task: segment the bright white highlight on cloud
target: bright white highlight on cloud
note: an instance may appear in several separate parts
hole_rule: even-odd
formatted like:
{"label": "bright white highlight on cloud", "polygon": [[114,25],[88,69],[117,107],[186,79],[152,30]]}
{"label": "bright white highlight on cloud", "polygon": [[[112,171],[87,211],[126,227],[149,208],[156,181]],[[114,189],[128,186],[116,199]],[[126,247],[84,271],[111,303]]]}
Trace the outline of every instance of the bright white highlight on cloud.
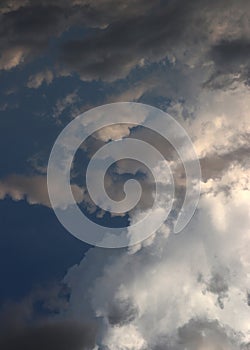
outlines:
{"label": "bright white highlight on cloud", "polygon": [[[27,87],[37,89],[53,83],[54,78],[70,76],[69,87],[77,76],[85,82],[81,86],[93,81],[88,92],[76,86],[58,99],[51,111],[57,125],[64,125],[66,115],[73,117],[96,101],[116,102],[121,101],[134,101],[155,104],[178,120],[192,139],[201,164],[202,174],[201,186],[202,194],[197,213],[181,235],[173,235],[173,225],[178,213],[173,211],[172,223],[165,224],[147,239],[140,241],[126,249],[90,249],[79,265],[71,267],[63,279],[71,289],[68,309],[55,317],[66,317],[97,323],[98,327],[95,350],[250,350],[250,135],[250,74],[250,39],[250,0],[194,0],[190,1],[132,0],[49,0],[35,1],[2,0],[0,21],[2,30],[0,70],[11,71],[18,78],[23,67],[42,52],[52,53],[49,61],[55,66],[35,72],[25,78]],[[44,170],[38,175],[28,176],[15,173],[0,180],[0,199],[9,196],[15,200],[25,199],[31,204],[40,204],[50,207],[45,175]],[[152,219],[140,226],[140,235],[151,229],[171,201],[166,190],[169,178],[165,162],[156,162],[153,169],[161,183],[157,206],[151,210],[148,205],[152,199],[152,183],[146,180],[142,183],[145,189],[138,207],[128,213],[131,224],[141,220],[146,215],[153,214]],[[122,116],[127,125],[111,125],[95,132],[89,148],[85,150],[88,158],[97,151],[95,146],[127,137],[143,136],[144,130],[132,130],[134,119],[132,111],[123,111]],[[75,202],[89,205],[90,199],[85,190],[74,183],[69,189],[72,193],[69,201],[63,190],[65,182],[60,180],[60,167],[49,180],[56,197],[56,206],[63,212]],[[183,168],[171,155],[169,163],[176,182],[176,203],[181,205],[186,184]],[[96,108],[96,113],[85,115],[81,128],[93,130],[100,122],[108,126],[110,115],[100,114]],[[121,184],[108,173],[105,185],[113,200],[122,200]],[[132,175],[141,170],[140,166],[120,160],[117,164],[115,176],[123,176],[129,164]],[[152,133],[147,138],[162,151],[169,152],[168,147]],[[74,132],[67,140],[69,148],[75,146]],[[84,27],[84,35],[74,36],[75,29]],[[137,113],[138,122],[143,123],[146,119],[144,113]],[[83,234],[94,235],[95,231],[84,227]],[[135,235],[131,226],[126,233],[129,239]],[[31,95],[47,92],[43,90],[27,91]],[[184,146],[183,151],[186,160],[191,159]],[[193,190],[200,185],[199,181],[192,181]],[[133,194],[134,187],[127,186],[128,194]],[[96,170],[94,176],[98,179],[100,173]],[[10,107],[4,103],[2,111]],[[53,50],[53,41],[58,50]],[[194,199],[189,195],[189,204]]]}
{"label": "bright white highlight on cloud", "polygon": [[[98,320],[99,330],[95,349],[104,350],[166,350],[199,350],[203,349],[216,350],[248,350],[250,341],[250,206],[250,169],[245,150],[248,146],[247,136],[248,130],[247,120],[249,113],[247,106],[247,98],[249,91],[240,87],[236,90],[218,93],[204,94],[204,98],[209,95],[211,99],[207,105],[196,107],[201,114],[185,123],[192,135],[200,156],[210,159],[212,165],[221,162],[219,170],[215,170],[201,184],[202,192],[198,210],[190,223],[181,235],[173,235],[170,227],[164,227],[148,240],[127,250],[109,251],[95,248],[89,251],[79,265],[71,268],[65,277],[65,282],[71,287],[71,295],[67,315],[81,320],[82,315]],[[223,138],[223,129],[228,130],[229,138]],[[236,97],[235,106],[229,101]],[[133,213],[135,220],[141,213]],[[204,173],[212,169],[203,168]],[[165,171],[159,168],[164,177]],[[213,128],[211,132],[209,125]]]}
{"label": "bright white highlight on cloud", "polygon": [[[172,344],[173,349],[202,349],[198,347],[175,345],[183,327],[190,328],[190,337],[196,336],[191,322],[206,323],[200,328],[211,327],[213,332],[221,332],[224,338],[216,345],[215,336],[204,338],[204,348],[214,349],[239,349],[237,344],[250,342],[250,316],[247,295],[250,285],[250,216],[249,203],[250,199],[249,184],[243,181],[245,170],[238,167],[232,172],[233,177],[223,178],[222,182],[226,182],[231,187],[227,194],[218,187],[218,182],[204,184],[204,189],[199,209],[192,221],[181,235],[171,235],[167,238],[163,233],[158,232],[154,240],[141,250],[126,252],[91,249],[79,265],[70,269],[65,280],[72,289],[69,314],[81,319],[81,315],[87,315],[91,318],[98,317],[101,331],[98,343],[110,350],[116,349],[120,350],[165,349]],[[226,348],[226,342],[233,342]],[[218,325],[209,325],[216,321]]]}

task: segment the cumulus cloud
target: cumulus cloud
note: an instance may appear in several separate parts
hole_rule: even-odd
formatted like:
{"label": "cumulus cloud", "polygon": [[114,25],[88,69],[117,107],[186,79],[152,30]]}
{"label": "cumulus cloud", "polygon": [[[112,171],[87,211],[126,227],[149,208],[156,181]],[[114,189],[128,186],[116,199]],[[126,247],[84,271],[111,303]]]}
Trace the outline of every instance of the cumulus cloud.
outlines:
{"label": "cumulus cloud", "polygon": [[[2,8],[0,43],[1,49],[0,68],[8,70],[30,59],[47,48],[51,33],[58,36],[72,25],[82,25],[93,28],[82,39],[66,41],[60,49],[59,66],[63,73],[76,71],[83,80],[101,79],[109,82],[126,77],[135,67],[148,68],[152,62],[160,62],[161,67],[156,74],[152,73],[130,88],[108,97],[109,101],[142,99],[147,93],[171,99],[164,107],[185,127],[193,140],[201,162],[203,175],[201,200],[196,215],[181,235],[171,235],[171,226],[164,225],[154,236],[129,250],[116,250],[90,249],[79,265],[72,267],[64,278],[71,290],[68,310],[61,312],[60,318],[73,318],[78,324],[86,320],[99,323],[95,349],[122,350],[156,350],[169,349],[178,350],[225,349],[236,350],[249,348],[250,239],[249,184],[249,86],[249,22],[247,18],[249,11],[249,1],[216,1],[168,2],[159,8],[148,1],[118,1],[115,7],[113,0],[91,1],[80,0],[55,2],[51,1],[33,2],[27,1],[21,6],[15,1],[4,1]],[[31,203],[40,203],[49,206],[45,176],[26,177],[14,175],[2,180],[0,184],[1,199],[8,195],[17,200],[25,197]],[[3,338],[3,344],[13,344],[11,349],[15,349],[15,339],[34,347],[34,339],[54,339],[56,349],[58,342],[58,333],[64,333],[63,343],[76,350],[84,347],[83,332],[77,327],[69,327],[69,331],[64,327],[51,325],[30,330],[21,330],[17,337]],[[104,129],[95,134],[84,150],[91,155],[98,146],[110,140],[126,136],[145,137],[145,133],[123,125]],[[116,199],[120,198],[122,182],[117,180],[126,174],[126,165],[135,175],[140,166],[120,161],[115,170],[106,177],[107,191]],[[73,93],[58,101],[54,115],[62,113],[78,97]],[[155,145],[173,161],[171,150],[154,135],[148,134],[146,139]],[[38,75],[31,78],[29,86],[38,87],[46,79]],[[145,181],[144,205],[149,203],[152,187]],[[138,212],[131,212],[130,219],[135,219],[149,207],[141,205]],[[185,186],[181,171],[177,166],[181,190]],[[88,197],[80,191],[79,201],[89,201]],[[96,121],[85,119],[85,126]],[[94,349],[94,341],[92,337],[90,347]],[[127,119],[131,124],[133,120],[130,114]],[[76,196],[79,188],[75,184]],[[54,179],[56,189],[58,179]],[[61,205],[66,204],[62,198]]]}
{"label": "cumulus cloud", "polygon": [[157,350],[161,350],[166,349],[166,346],[174,350],[185,350],[183,349],[192,350],[202,350],[209,349],[213,350],[217,349],[228,350],[234,350],[239,349],[235,336],[232,334],[228,335],[226,330],[221,327],[219,323],[215,321],[194,320],[190,320],[188,323],[178,330],[176,337],[173,339],[164,338],[159,341],[159,345],[158,345],[152,349]]}
{"label": "cumulus cloud", "polygon": [[[180,121],[192,137],[201,160],[203,173],[202,193],[197,212],[190,223],[180,235],[171,235],[171,226],[164,226],[150,239],[128,250],[103,250],[95,248],[90,250],[80,264],[71,268],[65,277],[65,281],[71,289],[71,295],[66,315],[70,316],[74,315],[80,321],[83,314],[90,319],[98,319],[98,334],[96,342],[97,349],[141,350],[152,349],[156,350],[167,349],[230,349],[235,350],[248,349],[250,341],[249,332],[249,272],[250,221],[249,202],[250,198],[249,147],[249,89],[240,83],[236,89],[217,92],[206,90],[200,92],[199,101],[193,108],[193,119],[184,119],[182,105],[175,106]],[[153,140],[164,153],[164,146],[154,135],[146,134],[141,130],[131,129],[131,135],[141,137],[146,136],[148,142]],[[126,166],[121,161],[118,167],[122,174]],[[173,155],[170,151],[170,160]],[[169,148],[165,152],[169,154]]]}
{"label": "cumulus cloud", "polygon": [[193,108],[193,113],[195,117],[192,123],[187,120],[186,127],[194,141],[197,152],[200,158],[204,157],[206,155],[216,154],[218,156],[228,153],[234,152],[238,149],[248,148],[249,144],[249,136],[250,132],[249,123],[249,117],[250,109],[249,105],[250,89],[242,84],[239,84],[234,90],[210,91],[205,90],[200,93],[198,102]]}
{"label": "cumulus cloud", "polygon": [[[133,251],[108,251],[95,248],[89,251],[79,266],[70,269],[65,279],[72,291],[70,300],[68,314],[73,314],[80,319],[82,314],[99,319],[99,331],[98,346],[110,349],[154,349],[169,348],[178,349],[203,347],[214,349],[220,348],[240,349],[242,345],[249,343],[249,310],[247,293],[249,288],[249,225],[250,221],[249,202],[249,176],[244,168],[236,167],[222,179],[205,184],[198,211],[188,227],[179,235],[171,235],[167,237],[159,232],[147,247]],[[89,286],[88,290],[84,289],[85,284]],[[87,266],[92,268],[87,273]],[[228,185],[228,191],[223,190]]]}
{"label": "cumulus cloud", "polygon": [[[233,90],[219,91],[201,90],[198,96],[198,103],[190,105],[192,97],[183,103],[172,104],[167,110],[179,121],[188,132],[192,139],[201,162],[201,168],[204,181],[220,178],[234,164],[240,164],[244,167],[249,167],[248,155],[250,130],[248,121],[250,112],[248,103],[250,94],[249,89],[242,84]],[[127,120],[132,123],[105,127],[101,129],[90,138],[81,146],[85,156],[90,159],[96,151],[108,141],[128,137],[139,139],[147,142],[160,151],[168,161],[175,180],[177,195],[182,197],[185,189],[185,174],[181,163],[173,147],[160,136],[149,130],[133,127],[133,117],[128,116]],[[123,186],[129,174],[139,179],[143,187],[143,195],[139,204],[140,209],[145,209],[151,207],[154,189],[152,178],[146,168],[137,162],[126,160],[121,160],[105,175],[105,187],[108,194],[115,200],[121,200],[124,194]],[[1,187],[2,199],[7,193],[17,200],[27,198],[30,203],[39,203],[49,206],[45,176],[26,177],[13,175],[1,181]],[[89,212],[94,212],[97,208],[87,193],[85,184],[80,181],[82,188],[76,181],[73,187],[74,195],[78,203],[82,201]],[[78,93],[74,92],[58,102],[57,107],[58,113],[68,106],[74,100],[78,98]],[[98,121],[99,116],[97,112],[96,118],[90,120],[84,119],[86,126]],[[184,109],[192,114],[192,118],[185,118]],[[54,185],[58,187],[58,177]],[[104,212],[98,214],[104,215]],[[81,158],[80,171],[82,162]]]}

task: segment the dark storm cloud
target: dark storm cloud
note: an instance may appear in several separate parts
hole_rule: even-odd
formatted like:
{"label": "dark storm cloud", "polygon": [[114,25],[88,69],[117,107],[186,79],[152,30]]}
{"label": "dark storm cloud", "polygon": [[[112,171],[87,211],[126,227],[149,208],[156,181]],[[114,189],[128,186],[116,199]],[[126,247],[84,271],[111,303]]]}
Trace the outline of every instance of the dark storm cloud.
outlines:
{"label": "dark storm cloud", "polygon": [[[136,16],[138,13],[142,14],[146,12],[154,6],[150,0],[127,0],[125,4],[123,0],[117,0],[114,7],[114,0],[60,0],[62,1],[54,0],[23,0],[22,2],[19,0],[2,0],[0,6],[0,13],[7,13],[23,8],[33,6],[41,6],[46,7],[55,6],[59,8],[66,9],[71,11],[67,13],[68,15],[72,14],[76,15],[80,12],[83,23],[93,26],[100,27],[106,24],[106,25],[118,20],[122,16],[123,18]],[[161,1],[155,1],[154,4],[159,4]]]}
{"label": "dark storm cloud", "polygon": [[171,53],[171,46],[174,45],[176,40],[180,41],[183,34],[183,28],[187,26],[187,14],[180,9],[184,6],[178,0],[174,5],[161,8],[142,17],[139,13],[136,18],[124,20],[121,17],[120,21],[111,24],[108,28],[101,31],[92,36],[82,40],[73,40],[64,45],[61,58],[69,68],[78,72],[83,79],[93,79],[114,80],[125,76],[137,65],[143,65],[145,61],[155,61],[166,56],[167,52]]}
{"label": "dark storm cloud", "polygon": [[212,47],[210,54],[212,59],[215,64],[215,72],[206,84],[206,85],[210,87],[221,88],[231,82],[232,83],[237,80],[238,81],[242,81],[248,84],[250,83],[250,38],[246,39],[240,39],[229,41],[223,41],[219,43]]}
{"label": "dark storm cloud", "polygon": [[82,350],[93,349],[95,341],[95,329],[88,325],[82,325],[72,322],[60,322],[56,323],[50,323],[34,327],[24,327],[26,328],[7,330],[9,331],[0,337],[0,346],[1,350],[45,350]]}
{"label": "dark storm cloud", "polygon": [[42,6],[38,4],[34,7],[33,5],[21,7],[15,10],[3,13],[0,18],[0,50],[1,48],[0,65],[0,69],[10,69],[25,61],[30,60],[35,56],[47,48],[50,38],[59,34],[62,30],[67,28],[66,15],[62,7],[52,5]]}
{"label": "dark storm cloud", "polygon": [[3,350],[59,350],[85,350],[93,348],[95,341],[96,327],[94,323],[79,322],[74,320],[62,318],[57,319],[58,312],[66,309],[67,305],[67,293],[69,292],[66,286],[57,283],[43,288],[33,289],[31,293],[23,299],[17,302],[11,301],[7,302],[1,307],[0,318],[0,349]]}
{"label": "dark storm cloud", "polygon": [[70,41],[64,46],[61,59],[67,66],[70,72],[77,71],[83,79],[96,79],[113,80],[125,75],[144,58],[151,60],[156,60],[166,55],[167,45],[172,45],[183,29],[182,26],[187,27],[186,19],[187,9],[182,11],[183,3],[176,1],[165,9],[159,8],[155,11],[151,11],[151,7],[156,7],[158,2],[153,3],[147,0],[133,1],[127,1],[125,5],[123,1],[114,2],[110,0],[102,1],[43,1],[25,1],[21,7],[17,2],[6,2],[2,4],[0,23],[1,27],[0,34],[0,45],[1,51],[0,68],[9,69],[23,62],[33,58],[36,54],[43,52],[48,46],[50,39],[61,34],[69,28],[74,26],[107,28],[99,31],[94,35],[78,41]]}
{"label": "dark storm cloud", "polygon": [[[181,60],[184,65],[202,64],[211,60],[215,63],[215,69],[212,78],[207,84],[213,87],[215,78],[223,72],[232,74],[237,73],[245,75],[247,71],[249,49],[249,45],[246,38],[249,34],[249,29],[244,19],[249,7],[249,2],[242,0],[238,2],[221,0],[215,1],[201,0],[185,1],[175,0],[166,2],[143,0],[114,1],[110,0],[68,0],[56,1],[40,0],[19,2],[9,0],[1,3],[0,34],[0,45],[1,51],[0,68],[9,69],[33,58],[37,54],[43,52],[48,46],[51,38],[58,37],[71,27],[98,28],[78,40],[69,39],[61,48],[61,55],[57,60],[56,65],[62,74],[76,72],[84,80],[100,79],[110,81],[125,77],[134,68],[168,57]],[[224,82],[229,79],[224,76]]]}
{"label": "dark storm cloud", "polygon": [[33,1],[29,0],[21,2],[8,0],[1,3],[0,8],[0,69],[8,70],[22,63],[30,60],[45,51],[48,47],[51,39],[59,36],[70,28],[75,26],[90,27],[101,27],[119,19],[121,15],[125,16],[133,16],[139,11],[142,13],[152,6],[148,0],[141,0],[136,3],[132,0],[128,1],[125,6],[122,1],[116,2],[115,10],[111,0],[102,1],[74,0],[76,1],[67,0],[57,1],[37,0]]}
{"label": "dark storm cloud", "polygon": [[236,40],[234,41],[224,41],[220,43],[212,48],[212,56],[217,65],[220,65],[222,70],[228,68],[224,66],[226,61],[226,66],[234,68],[235,63],[242,65],[243,64],[249,63],[250,53],[250,41],[248,40]]}
{"label": "dark storm cloud", "polygon": [[[197,64],[202,65],[212,59],[217,66],[217,57],[210,54],[210,48],[213,47],[216,36],[219,36],[221,18],[224,14],[226,27],[230,21],[230,16],[233,16],[235,4],[231,1],[226,2],[222,0],[208,2],[207,0],[186,2],[176,0],[164,3],[143,15],[138,11],[137,17],[127,18],[122,17],[117,21],[111,24],[106,28],[82,40],[72,40],[64,45],[61,60],[67,65],[69,70],[77,71],[83,80],[100,79],[110,81],[125,77],[133,68],[149,63],[156,62],[166,57],[174,57],[181,60],[183,64]],[[237,8],[242,7],[240,11],[247,11],[248,6],[246,2],[241,0]],[[240,32],[236,35],[241,35],[243,23],[237,23]],[[230,34],[231,28],[225,32],[225,37]],[[231,73],[230,66],[227,73]],[[226,62],[228,57],[223,57]],[[242,55],[247,53],[242,51]],[[233,60],[232,56],[229,60]]]}

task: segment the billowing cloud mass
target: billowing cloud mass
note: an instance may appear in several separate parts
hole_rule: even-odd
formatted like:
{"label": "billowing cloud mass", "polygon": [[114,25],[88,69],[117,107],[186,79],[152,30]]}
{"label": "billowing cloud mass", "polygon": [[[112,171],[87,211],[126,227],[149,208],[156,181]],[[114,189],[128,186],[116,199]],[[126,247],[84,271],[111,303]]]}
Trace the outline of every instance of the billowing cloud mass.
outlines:
{"label": "billowing cloud mass", "polygon": [[[245,11],[249,10],[249,4],[245,1],[238,2],[232,1],[204,1],[185,2],[179,1],[167,2],[151,10],[145,14],[138,11],[136,18],[124,17],[118,21],[110,24],[104,29],[89,37],[78,40],[71,40],[63,46],[63,59],[68,67],[77,71],[83,79],[94,79],[115,80],[126,76],[133,68],[142,66],[167,58],[171,61],[179,61],[191,67],[196,66],[201,67],[205,64],[214,64],[215,75],[221,75],[230,73],[231,77],[237,76],[244,81],[248,80],[249,65],[246,58],[248,51],[249,24]],[[223,56],[227,55],[227,64],[220,70]],[[221,23],[221,13],[223,13],[223,23]]]}
{"label": "billowing cloud mass", "polygon": [[[172,104],[169,108],[188,131],[193,139],[201,162],[203,174],[201,199],[196,214],[182,233],[178,235],[171,234],[171,226],[165,226],[153,237],[139,245],[127,250],[104,250],[95,248],[90,250],[80,264],[71,268],[64,279],[71,290],[68,310],[63,315],[81,320],[82,314],[90,320],[95,320],[98,325],[98,334],[96,342],[96,349],[123,350],[200,349],[229,349],[240,350],[249,348],[250,338],[249,298],[250,290],[250,261],[249,257],[250,239],[250,217],[249,202],[250,198],[249,137],[249,89],[240,82],[235,89],[216,91],[204,90],[200,92],[199,101],[191,107],[188,101],[182,104]],[[185,119],[183,113],[184,107],[193,112],[193,119]],[[108,140],[108,129],[96,136]],[[133,136],[143,137],[143,130],[133,130]],[[121,126],[118,137],[127,135],[127,129]],[[118,169],[122,173],[126,168],[123,162],[118,162]],[[153,140],[153,135],[144,134],[149,142]],[[158,138],[158,148],[163,148]],[[110,139],[115,131],[110,130]],[[118,132],[116,128],[114,135]]]}
{"label": "billowing cloud mass", "polygon": [[7,0],[1,2],[0,13],[0,21],[1,25],[0,36],[0,45],[1,49],[0,64],[0,69],[7,70],[11,69],[23,63],[29,62],[40,54],[45,52],[49,47],[50,39],[59,36],[73,26],[90,27],[95,27],[102,28],[117,20],[122,15],[126,18],[131,16],[135,17],[138,11],[144,13],[152,7],[151,1],[143,0],[136,2],[130,1],[124,6],[123,1],[117,1],[115,11],[111,0],[100,1],[77,0],[49,1],[45,0],[33,1],[17,1]]}
{"label": "billowing cloud mass", "polygon": [[248,253],[250,248],[249,173],[242,167],[234,167],[220,180],[212,180],[203,184],[203,193],[198,211],[188,227],[179,235],[166,235],[159,231],[154,240],[140,250],[123,251],[106,251],[95,248],[89,251],[79,266],[70,269],[65,279],[71,289],[69,314],[81,319],[82,315],[89,315],[90,319],[97,317],[100,329],[98,345],[106,345],[108,349],[201,349],[202,347],[212,349],[239,349],[250,341],[249,334],[249,308],[248,303],[250,262]]}
{"label": "billowing cloud mass", "polygon": [[56,58],[56,65],[63,74],[77,71],[83,80],[102,79],[108,81],[113,81],[119,78],[124,78],[134,67],[144,67],[151,63],[167,58],[170,62],[181,63],[190,67],[196,67],[211,66],[211,73],[206,84],[213,87],[220,86],[239,80],[247,83],[249,79],[249,36],[250,32],[248,14],[250,10],[248,0],[237,1],[231,0],[207,1],[207,0],[187,2],[177,0],[163,3],[159,6],[160,1],[154,1],[142,0],[138,1],[130,0],[125,3],[121,1],[116,1],[115,7],[110,0],[97,1],[81,0],[46,1],[48,0],[33,1],[29,0],[22,2],[6,0],[1,5],[1,22],[0,43],[1,51],[0,68],[7,70],[29,61],[49,48],[50,39],[60,36],[72,26],[96,28],[82,38],[76,39],[69,39],[60,45],[61,54]]}
{"label": "billowing cloud mass", "polygon": [[[40,325],[30,330],[23,328],[12,334],[0,337],[0,348],[10,350],[39,348],[41,340],[47,349],[84,350],[250,350],[250,173],[249,155],[250,149],[250,90],[249,86],[250,70],[250,0],[192,0],[188,1],[110,0],[15,1],[5,0],[0,3],[0,69],[8,71],[16,67],[22,67],[49,50],[52,37],[56,38],[52,61],[53,69],[40,70],[29,77],[25,85],[36,90],[44,83],[53,84],[54,77],[75,75],[81,84],[96,81],[112,88],[112,92],[104,96],[105,102],[124,101],[138,101],[158,105],[177,119],[191,137],[200,160],[202,173],[200,202],[193,218],[181,234],[173,235],[172,222],[164,224],[158,232],[147,240],[129,249],[107,249],[91,248],[80,263],[70,268],[63,281],[71,288],[68,304],[53,319],[53,324]],[[163,143],[160,138],[141,129],[132,128],[133,116],[128,116],[129,125],[118,125],[100,130],[81,148],[86,158],[90,158],[99,147],[113,139],[126,137],[143,138],[161,151],[169,161],[174,173],[177,187],[176,200],[181,202],[185,188],[183,170],[168,144]],[[46,185],[46,178],[44,174],[35,176],[9,175],[0,181],[0,199],[8,195],[17,200],[25,198],[31,204],[37,203],[50,206]],[[120,160],[105,178],[107,191],[113,199],[120,200],[127,167],[133,175],[140,175],[141,165]],[[149,209],[153,190],[151,180],[147,176],[141,180],[144,191],[141,202],[136,211],[129,212],[129,218],[132,222]],[[52,111],[57,123],[66,109],[81,98],[76,87],[70,94],[59,97]],[[96,208],[83,188],[75,182],[72,186],[76,200],[90,207],[93,213]],[[79,28],[78,37],[71,37],[70,28]],[[86,322],[96,326],[85,329],[80,326]],[[165,170],[159,168],[160,176],[166,176]],[[71,325],[64,325],[66,319],[73,320]],[[54,178],[54,185],[57,189],[59,178]],[[62,193],[61,206],[66,205]],[[96,122],[85,119],[86,125]]]}

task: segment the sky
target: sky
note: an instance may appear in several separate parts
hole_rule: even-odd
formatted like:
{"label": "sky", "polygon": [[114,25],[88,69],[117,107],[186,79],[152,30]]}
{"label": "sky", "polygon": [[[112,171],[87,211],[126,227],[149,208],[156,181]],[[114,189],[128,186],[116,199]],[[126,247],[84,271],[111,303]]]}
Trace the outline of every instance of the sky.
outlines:
{"label": "sky", "polygon": [[[0,349],[7,350],[171,350],[250,350],[250,166],[249,162],[250,140],[250,0],[125,0],[0,0],[0,229]],[[134,125],[136,118],[143,119],[143,115],[124,112],[127,125],[121,123],[103,128],[89,135],[75,153],[70,174],[72,193],[79,209],[93,222],[112,228],[126,227],[130,235],[129,227],[143,216],[151,214],[150,222],[140,228],[142,236],[158,220],[156,216],[169,206],[169,167],[172,172],[175,189],[173,206],[169,218],[153,234],[122,248],[101,247],[77,238],[62,225],[55,214],[48,191],[47,178],[50,153],[59,134],[81,114],[84,132],[113,117],[111,112],[106,117],[93,108],[108,104],[123,102],[147,104],[170,115],[190,137],[200,165],[201,178],[192,185],[200,188],[199,202],[193,217],[180,233],[175,234],[174,226],[188,190],[187,174],[178,153],[170,142],[152,130]],[[106,212],[90,195],[85,175],[90,161],[98,150],[113,144],[117,153],[121,152],[116,140],[127,141],[127,150],[147,160],[152,167],[148,168],[136,159],[120,159],[107,169],[104,179],[105,190],[115,202],[123,200],[126,180],[133,179],[141,184],[141,197],[135,207],[122,213]],[[133,139],[145,141],[165,157],[165,163],[156,160],[153,153],[133,149]],[[65,210],[64,192],[60,190],[60,177],[55,176],[52,185],[56,192],[59,205]],[[154,174],[160,182],[159,204],[152,209],[156,189]],[[102,173],[95,167],[92,177],[99,186]],[[160,128],[164,135],[170,127],[170,120]],[[84,237],[94,235],[92,229],[85,228]],[[181,144],[182,154],[190,155],[189,151]]]}

